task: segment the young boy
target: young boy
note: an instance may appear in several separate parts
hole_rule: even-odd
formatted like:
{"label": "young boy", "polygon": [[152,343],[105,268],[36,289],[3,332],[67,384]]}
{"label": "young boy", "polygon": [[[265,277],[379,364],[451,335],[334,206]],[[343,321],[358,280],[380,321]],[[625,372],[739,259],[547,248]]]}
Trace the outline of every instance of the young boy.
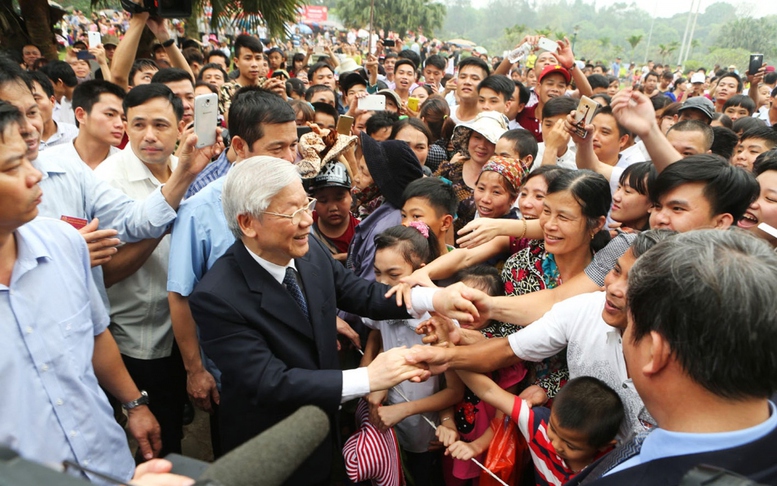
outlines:
{"label": "young boy", "polygon": [[756,108],[754,101],[749,96],[738,94],[728,99],[723,106],[723,113],[728,116],[731,120],[733,122],[741,118],[752,116]]}
{"label": "young boy", "polygon": [[732,164],[752,172],[755,159],[762,153],[774,149],[777,145],[777,132],[771,127],[762,126],[746,130],[742,135],[731,159]]}
{"label": "young boy", "polygon": [[402,224],[406,225],[413,221],[422,221],[428,225],[437,238],[440,246],[439,250],[441,256],[454,248],[446,244],[446,239],[453,226],[453,222],[458,204],[456,197],[451,185],[438,178],[422,178],[409,183],[403,193],[403,205],[401,209]]}
{"label": "young boy", "polygon": [[615,437],[624,418],[624,408],[619,396],[601,380],[586,375],[568,381],[555,397],[552,410],[544,407],[531,408],[524,400],[504,390],[485,375],[457,370],[462,381],[481,399],[510,416],[517,424],[528,444],[534,464],[536,485],[561,485],[615,446]]}
{"label": "young boy", "polygon": [[495,155],[520,160],[525,166],[530,167],[537,157],[538,151],[538,145],[534,137],[527,130],[517,129],[512,129],[502,134],[495,146]]}

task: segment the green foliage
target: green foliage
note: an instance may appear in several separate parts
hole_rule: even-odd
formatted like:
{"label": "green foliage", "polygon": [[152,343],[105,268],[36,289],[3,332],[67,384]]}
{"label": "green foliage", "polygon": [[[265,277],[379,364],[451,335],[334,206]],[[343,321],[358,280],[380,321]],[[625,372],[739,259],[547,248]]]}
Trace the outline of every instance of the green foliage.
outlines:
{"label": "green foliage", "polygon": [[[441,3],[429,0],[374,0],[374,23],[376,30],[381,27],[385,31],[394,31],[403,35],[409,31],[417,31],[419,27],[423,29],[424,34],[429,36],[442,26],[446,16],[446,7]],[[369,22],[371,0],[338,0],[335,12],[347,28],[362,28],[368,26]]]}
{"label": "green foliage", "polygon": [[[463,0],[447,0],[448,14],[438,39],[466,38],[486,47],[492,54],[513,48],[525,35],[541,33],[560,39],[564,33],[571,39],[578,26],[575,53],[578,58],[608,61],[622,54],[624,63],[631,61],[642,63],[645,58],[662,61],[662,50],[658,45],[664,45],[663,56],[666,63],[676,63],[688,17],[688,12],[656,19],[649,47],[647,41],[652,15],[642,8],[652,9],[644,4],[629,0],[602,7],[595,7],[593,0],[557,0],[550,2],[541,2],[534,0],[493,0],[486,2]],[[769,17],[762,19],[737,19],[736,7],[720,0],[699,13],[688,62],[707,60],[711,48],[738,47],[754,52],[764,52],[768,59],[777,59],[777,18]]]}

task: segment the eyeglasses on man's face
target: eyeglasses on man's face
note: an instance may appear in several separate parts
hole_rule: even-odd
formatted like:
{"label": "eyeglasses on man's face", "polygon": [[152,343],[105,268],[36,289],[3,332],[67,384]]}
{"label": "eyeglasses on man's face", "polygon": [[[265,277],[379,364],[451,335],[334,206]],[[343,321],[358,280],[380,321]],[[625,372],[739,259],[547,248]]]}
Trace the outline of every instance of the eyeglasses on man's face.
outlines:
{"label": "eyeglasses on man's face", "polygon": [[304,214],[312,215],[312,211],[316,203],[316,199],[308,197],[308,202],[306,206],[297,210],[290,214],[284,214],[267,211],[262,211],[261,213],[283,218],[290,219],[293,225],[297,225],[301,222],[303,213]]}

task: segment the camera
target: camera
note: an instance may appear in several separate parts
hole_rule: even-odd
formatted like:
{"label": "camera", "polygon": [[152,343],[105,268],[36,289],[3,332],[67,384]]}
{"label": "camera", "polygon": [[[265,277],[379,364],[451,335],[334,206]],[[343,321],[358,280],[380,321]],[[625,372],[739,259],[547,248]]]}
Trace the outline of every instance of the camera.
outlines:
{"label": "camera", "polygon": [[192,7],[191,0],[142,0],[142,4],[136,3],[131,0],[121,0],[121,4],[123,9],[133,14],[147,12],[152,16],[164,18],[187,18],[191,16],[192,12]]}

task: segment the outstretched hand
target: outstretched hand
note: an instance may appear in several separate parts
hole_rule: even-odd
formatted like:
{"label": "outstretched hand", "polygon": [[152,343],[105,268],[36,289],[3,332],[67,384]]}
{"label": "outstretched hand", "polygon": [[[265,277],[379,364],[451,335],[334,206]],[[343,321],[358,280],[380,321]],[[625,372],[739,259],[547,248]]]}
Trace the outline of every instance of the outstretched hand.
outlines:
{"label": "outstretched hand", "polygon": [[649,97],[644,94],[629,87],[620,91],[613,96],[610,106],[615,117],[620,124],[638,136],[644,138],[657,123],[655,110]]}

